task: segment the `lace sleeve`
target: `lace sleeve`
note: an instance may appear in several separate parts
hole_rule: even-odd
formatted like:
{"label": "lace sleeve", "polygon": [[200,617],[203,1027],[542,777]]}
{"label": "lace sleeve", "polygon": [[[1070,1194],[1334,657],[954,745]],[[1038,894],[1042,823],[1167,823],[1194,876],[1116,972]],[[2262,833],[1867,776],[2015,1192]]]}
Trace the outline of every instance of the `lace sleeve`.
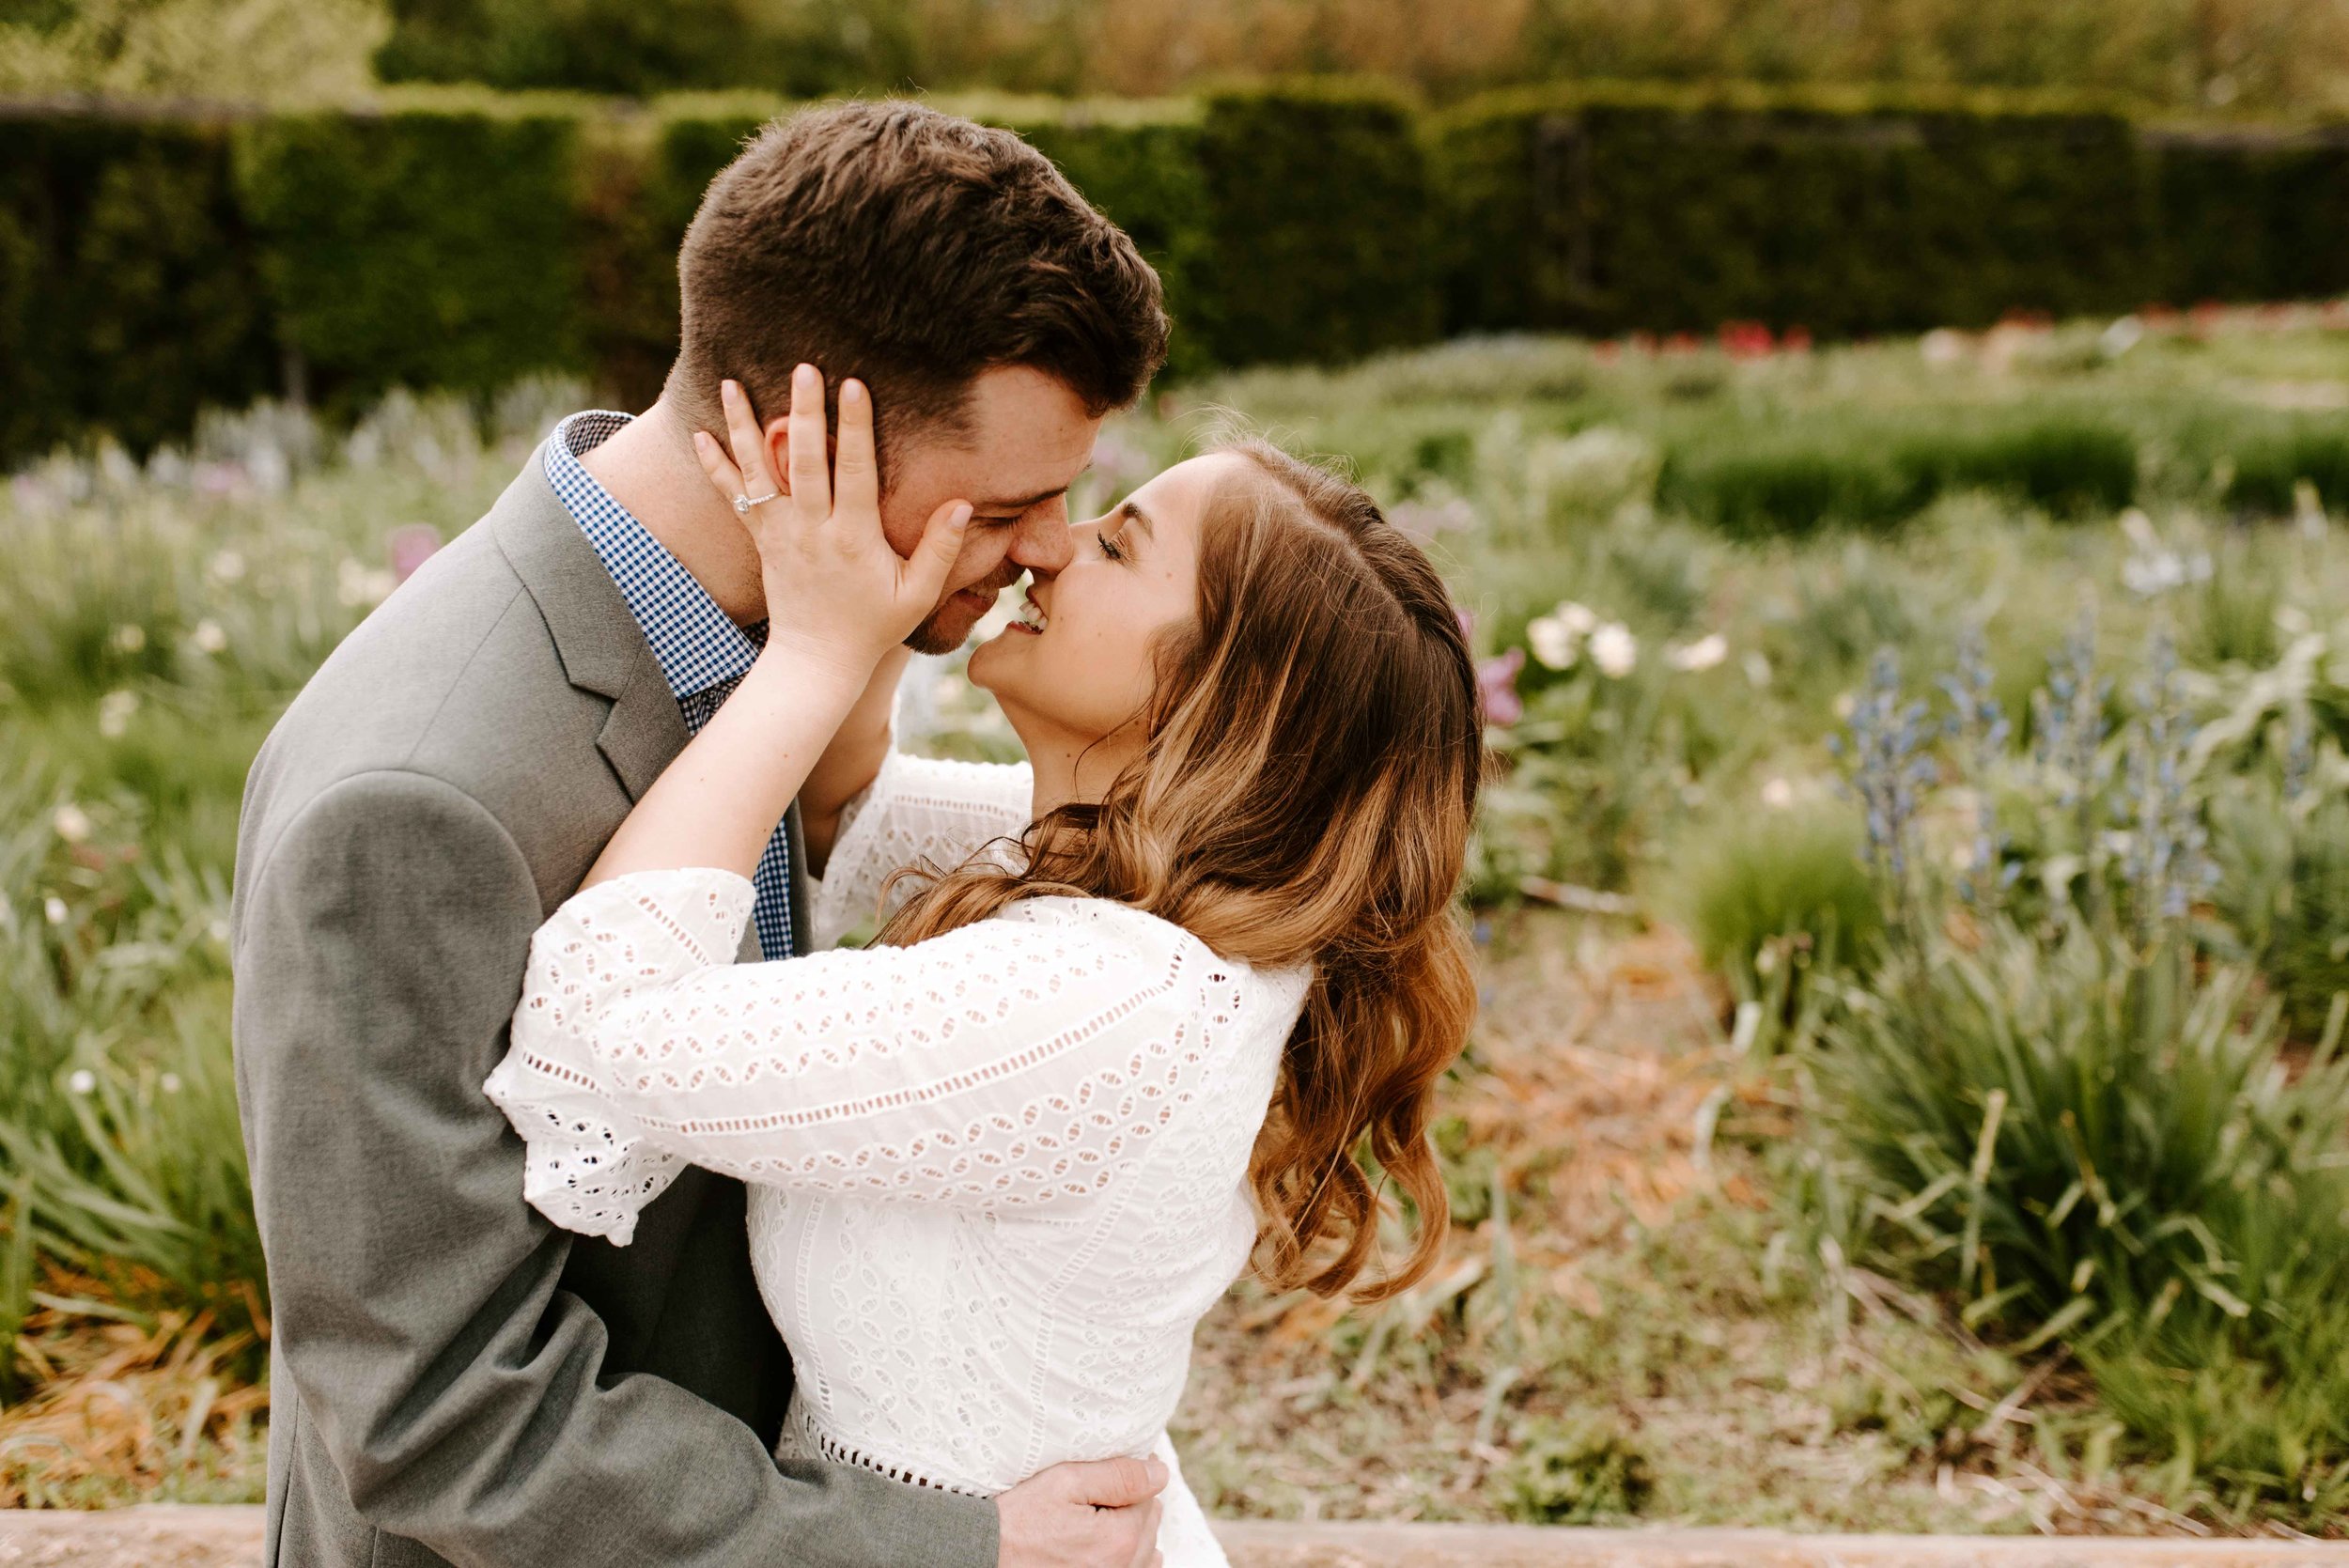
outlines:
{"label": "lace sleeve", "polygon": [[1152,1137],[1198,1090],[1213,1029],[1237,1006],[1234,969],[1177,928],[1130,908],[1089,900],[1045,900],[910,947],[841,951],[759,965],[728,962],[753,901],[750,884],[728,873],[692,870],[622,877],[574,897],[537,934],[510,1050],[488,1088],[532,1147],[528,1201],[559,1224],[626,1240],[635,1213],[684,1161],[755,1183],[807,1190],[1031,1211],[1096,1196],[1143,1156]]}
{"label": "lace sleeve", "polygon": [[921,758],[891,751],[872,784],[844,810],[842,824],[815,898],[813,920],[817,948],[833,947],[846,933],[880,913],[885,896],[893,907],[912,890],[885,891],[892,876],[910,865],[948,870],[991,841],[1018,835],[1029,823],[1034,779],[1028,764],[991,765]]}

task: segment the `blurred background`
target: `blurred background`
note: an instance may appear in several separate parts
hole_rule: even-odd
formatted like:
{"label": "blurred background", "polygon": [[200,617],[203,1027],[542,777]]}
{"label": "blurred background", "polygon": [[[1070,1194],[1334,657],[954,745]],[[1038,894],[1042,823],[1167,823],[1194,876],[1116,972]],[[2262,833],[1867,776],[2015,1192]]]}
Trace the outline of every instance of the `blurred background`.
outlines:
{"label": "blurred background", "polygon": [[1440,7],[1398,0],[14,0],[0,16],[0,85],[12,90],[135,92],[281,102],[342,97],[380,81],[455,81],[635,95],[683,88],[751,86],[800,95],[906,88],[1159,97],[1234,75],[1304,72],[1377,74],[1445,101],[1492,87],[1581,79],[1721,80],[2086,89],[2174,108],[2320,114],[2341,106],[2349,67],[2349,20],[2331,0],[1457,0]]}
{"label": "blurred background", "polygon": [[[239,789],[259,738],[320,658],[496,495],[563,412],[648,401],[675,348],[675,247],[706,182],[761,121],[813,95],[908,91],[1027,135],[1133,234],[1168,282],[1174,357],[1144,405],[1108,426],[1078,505],[1097,508],[1190,449],[1223,410],[1351,470],[1439,559],[1474,626],[1494,770],[1461,912],[1478,939],[1486,1009],[1437,1132],[1452,1187],[1454,1247],[1434,1278],[1376,1311],[1240,1287],[1206,1326],[1176,1436],[1201,1496],[1227,1515],[1768,1525],[1868,1530],[2342,1534],[2349,1496],[2349,0],[0,0],[0,1502],[29,1507],[258,1499],[270,1327],[229,1078],[226,909]],[[945,659],[908,691],[908,745],[1003,758],[1011,737]]]}

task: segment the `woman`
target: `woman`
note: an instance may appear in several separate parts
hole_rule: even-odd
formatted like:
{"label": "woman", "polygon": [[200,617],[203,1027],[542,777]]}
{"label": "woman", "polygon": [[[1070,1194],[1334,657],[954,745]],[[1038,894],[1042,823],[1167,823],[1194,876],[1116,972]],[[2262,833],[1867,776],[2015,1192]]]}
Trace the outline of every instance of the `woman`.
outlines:
{"label": "woman", "polygon": [[[1269,1284],[1383,1298],[1427,1271],[1445,1228],[1444,1190],[1424,1137],[1434,1084],[1465,1042],[1474,991],[1450,901],[1460,874],[1481,757],[1474,672],[1437,572],[1359,489],[1259,443],[1240,443],[1165,471],[1105,518],[1074,527],[1072,564],[1031,587],[1022,618],[972,655],[970,675],[1001,704],[1032,759],[1018,768],[883,756],[898,642],[934,603],[971,508],[942,508],[910,562],[879,532],[869,398],[854,380],[841,388],[837,474],[827,474],[822,380],[802,365],[787,424],[790,484],[779,486],[739,390],[725,389],[734,461],[705,436],[702,459],[723,494],[750,498],[771,631],[759,664],[634,810],[576,894],[537,933],[509,1054],[487,1086],[529,1144],[528,1199],[558,1225],[627,1242],[637,1212],[687,1163],[747,1181],[754,1263],[798,1374],[783,1450],[989,1496],[1062,1459],[1172,1453],[1163,1432],[1184,1386],[1192,1327],[1249,1262]],[[825,939],[896,898],[873,946],[738,966],[758,854],[796,794],[824,864],[817,918]],[[1178,1568],[1223,1561],[1178,1471],[1164,1494],[1159,1549]],[[1402,1262],[1371,1275],[1384,1181],[1408,1196],[1418,1231]]]}

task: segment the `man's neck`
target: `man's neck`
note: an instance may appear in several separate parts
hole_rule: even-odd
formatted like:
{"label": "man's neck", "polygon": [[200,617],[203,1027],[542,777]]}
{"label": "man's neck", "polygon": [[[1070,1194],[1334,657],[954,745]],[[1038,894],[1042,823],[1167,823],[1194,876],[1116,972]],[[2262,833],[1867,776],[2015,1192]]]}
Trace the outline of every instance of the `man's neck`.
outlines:
{"label": "man's neck", "polygon": [[692,449],[690,427],[663,398],[582,457],[582,466],[668,550],[731,619],[746,627],[767,618],[759,560],[748,531],[725,501],[718,496]]}

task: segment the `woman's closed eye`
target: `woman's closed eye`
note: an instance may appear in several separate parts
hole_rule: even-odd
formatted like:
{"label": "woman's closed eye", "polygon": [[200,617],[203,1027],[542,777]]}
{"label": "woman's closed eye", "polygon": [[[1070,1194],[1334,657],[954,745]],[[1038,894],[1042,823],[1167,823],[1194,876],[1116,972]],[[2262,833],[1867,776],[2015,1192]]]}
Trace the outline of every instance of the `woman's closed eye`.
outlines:
{"label": "woman's closed eye", "polygon": [[1129,559],[1122,538],[1122,529],[1119,536],[1097,533],[1096,541],[1103,556],[1112,562],[1122,562]]}

